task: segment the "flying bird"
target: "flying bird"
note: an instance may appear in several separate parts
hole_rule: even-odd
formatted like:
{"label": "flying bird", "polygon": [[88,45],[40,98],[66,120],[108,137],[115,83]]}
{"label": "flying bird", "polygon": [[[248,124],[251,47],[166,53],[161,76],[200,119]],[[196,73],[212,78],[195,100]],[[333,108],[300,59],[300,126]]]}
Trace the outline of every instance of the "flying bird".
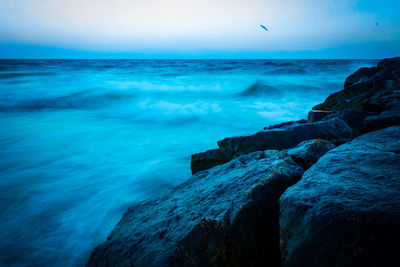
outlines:
{"label": "flying bird", "polygon": [[267,31],[269,30],[263,25],[260,25],[261,27],[262,28]]}

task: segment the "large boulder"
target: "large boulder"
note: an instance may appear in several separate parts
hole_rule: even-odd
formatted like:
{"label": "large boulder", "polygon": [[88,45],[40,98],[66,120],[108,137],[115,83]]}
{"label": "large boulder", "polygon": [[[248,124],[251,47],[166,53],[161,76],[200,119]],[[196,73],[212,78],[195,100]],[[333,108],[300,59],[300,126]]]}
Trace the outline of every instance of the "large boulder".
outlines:
{"label": "large boulder", "polygon": [[308,114],[307,122],[310,123],[321,121],[323,119],[327,116],[333,114],[337,113],[334,111],[315,110],[310,110]]}
{"label": "large boulder", "polygon": [[226,163],[227,161],[220,151],[219,149],[212,149],[214,150],[209,150],[205,152],[194,154],[191,157],[191,168],[192,174],[195,174],[200,171],[211,168],[212,167]]}
{"label": "large boulder", "polygon": [[303,119],[295,121],[290,121],[277,124],[272,125],[265,127],[264,126],[264,130],[268,130],[281,128],[285,128],[289,126],[293,126],[295,125],[307,123],[307,120]]}
{"label": "large boulder", "polygon": [[364,121],[364,132],[368,132],[377,130],[392,126],[400,125],[400,91],[383,91],[378,93],[377,93],[370,98],[365,101],[364,106],[370,109],[378,111],[382,111],[379,115],[375,115],[367,117]]}
{"label": "large boulder", "polygon": [[367,68],[363,67],[365,68],[361,68],[351,75],[345,80],[344,86],[345,88],[355,84],[357,83],[364,82],[370,80],[370,77],[374,75],[377,71],[377,68],[375,67]]}
{"label": "large boulder", "polygon": [[305,141],[293,148],[289,149],[285,152],[292,157],[295,162],[296,162],[305,169],[309,168],[322,156],[327,152],[336,147],[331,142],[321,139],[311,140]]}
{"label": "large boulder", "polygon": [[330,95],[325,101],[325,102],[314,107],[313,110],[339,111],[345,109],[358,109],[362,110],[364,109],[363,105],[364,101],[373,95],[378,92],[387,90],[394,91],[400,89],[400,57],[396,57],[398,58],[386,59],[380,62],[377,67],[366,69],[368,68],[362,68],[347,78],[343,90]]}
{"label": "large boulder", "polygon": [[318,162],[305,172],[300,182],[289,188],[282,196],[280,200],[280,230],[282,263],[283,267],[344,266],[397,266],[399,262],[398,258],[400,234],[400,127],[397,126],[363,135],[326,153]]}
{"label": "large boulder", "polygon": [[174,188],[157,198],[137,204],[129,209],[104,243],[94,249],[87,265],[92,266],[279,266],[279,198],[284,191],[300,179],[304,170],[283,152],[269,150],[242,156],[228,163],[200,172],[182,184]]}
{"label": "large boulder", "polygon": [[364,109],[367,110],[374,112],[379,113],[385,110],[387,110],[400,109],[400,91],[394,91],[387,90],[376,93],[367,99],[366,99],[363,104]]}
{"label": "large boulder", "polygon": [[366,117],[374,115],[374,113],[361,110],[354,110],[346,109],[339,112],[336,112],[323,118],[323,120],[330,120],[335,118],[340,119],[347,123],[347,125],[351,128],[353,132],[353,136],[356,137],[360,135],[364,132],[364,128],[363,124]]}
{"label": "large boulder", "polygon": [[396,110],[389,110],[385,111],[378,115],[374,116],[367,117],[364,122],[364,132],[369,132],[378,130],[386,128],[391,126],[400,125],[400,109]]}
{"label": "large boulder", "polygon": [[335,119],[331,120],[312,123],[298,124],[282,128],[261,131],[253,135],[247,136],[234,137],[226,138],[217,142],[221,152],[227,159],[257,151],[261,151],[271,149],[281,150],[293,147],[303,141],[320,138],[338,144],[348,140],[352,137],[353,134],[351,129],[346,123],[339,119]]}

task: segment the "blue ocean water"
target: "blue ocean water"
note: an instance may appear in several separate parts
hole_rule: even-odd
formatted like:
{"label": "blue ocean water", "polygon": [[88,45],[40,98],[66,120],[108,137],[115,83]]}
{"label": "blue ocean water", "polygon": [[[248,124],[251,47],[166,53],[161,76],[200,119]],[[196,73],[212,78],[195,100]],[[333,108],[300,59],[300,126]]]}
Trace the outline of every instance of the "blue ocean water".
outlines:
{"label": "blue ocean water", "polygon": [[107,236],[129,205],[158,194],[169,187],[180,183],[190,176],[190,154],[217,147],[216,141],[228,136],[248,134],[258,131],[271,124],[306,118],[308,110],[325,99],[330,93],[340,90],[346,77],[359,68],[375,65],[378,61],[348,60],[0,60],[0,266],[83,266],[93,247],[105,240]]}

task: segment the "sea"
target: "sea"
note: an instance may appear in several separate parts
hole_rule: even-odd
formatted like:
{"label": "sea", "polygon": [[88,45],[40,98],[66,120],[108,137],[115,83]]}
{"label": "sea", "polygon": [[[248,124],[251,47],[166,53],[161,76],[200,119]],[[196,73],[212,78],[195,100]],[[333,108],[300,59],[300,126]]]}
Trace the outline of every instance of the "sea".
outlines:
{"label": "sea", "polygon": [[314,105],[321,103],[329,94],[342,89],[345,78],[361,67],[376,66],[377,60],[0,60],[0,266],[84,266],[93,248],[103,242],[129,206],[155,196],[191,177],[190,164],[191,154],[217,148],[217,141],[229,136],[246,135],[262,130],[266,126],[287,121],[303,119]]}

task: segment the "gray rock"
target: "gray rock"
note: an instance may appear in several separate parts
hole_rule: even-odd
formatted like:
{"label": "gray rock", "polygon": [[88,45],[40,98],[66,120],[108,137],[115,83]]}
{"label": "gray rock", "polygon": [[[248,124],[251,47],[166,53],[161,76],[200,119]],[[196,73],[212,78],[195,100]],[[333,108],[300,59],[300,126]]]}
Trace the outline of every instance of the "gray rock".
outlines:
{"label": "gray rock", "polygon": [[382,112],[378,115],[372,116],[367,117],[364,121],[364,132],[374,131],[396,125],[400,125],[400,91],[396,91],[384,90],[386,91],[379,92],[375,94],[364,102],[364,107],[377,112]]}
{"label": "gray rock", "polygon": [[378,115],[374,116],[367,117],[364,122],[364,132],[369,132],[378,130],[386,128],[391,126],[400,125],[400,109],[396,110],[387,110]]}
{"label": "gray rock", "polygon": [[319,158],[327,152],[336,147],[331,142],[324,140],[318,139],[311,140],[305,141],[301,143],[295,147],[290,149],[285,152],[292,157],[295,162],[296,162],[305,169],[310,168],[314,163],[318,161]]}
{"label": "gray rock", "polygon": [[374,94],[370,97],[365,100],[363,104],[363,108],[366,110],[378,113],[380,113],[385,110],[387,110],[400,109],[400,91],[397,91],[385,90]]}
{"label": "gray rock", "polygon": [[191,168],[192,174],[194,174],[200,171],[211,168],[212,167],[226,163],[227,161],[221,153],[219,149],[212,149],[214,150],[209,150],[205,152],[194,154],[191,157]]}
{"label": "gray rock", "polygon": [[326,153],[318,162],[305,172],[300,182],[289,188],[282,196],[280,200],[280,228],[282,267],[345,266],[398,266],[400,231],[400,127],[392,127],[363,135]]}
{"label": "gray rock", "polygon": [[307,122],[310,123],[321,121],[322,119],[329,115],[337,113],[335,112],[337,111],[333,111],[315,110],[310,110],[308,114]]}
{"label": "gray rock", "polygon": [[247,136],[234,137],[226,138],[217,142],[221,152],[227,159],[257,151],[261,151],[269,149],[281,150],[293,147],[303,141],[320,138],[338,144],[350,140],[353,134],[351,129],[344,121],[337,119],[333,119],[333,120],[302,124],[290,126],[282,129],[267,130],[259,132],[253,135]]}
{"label": "gray rock", "polygon": [[374,74],[376,74],[377,70],[376,66],[371,68],[361,68],[347,78],[345,81],[344,88],[348,87],[357,83],[369,81]]}
{"label": "gray rock", "polygon": [[392,58],[388,58],[381,60],[378,64],[378,68],[382,69],[387,68],[388,68],[393,71],[398,71],[400,68],[400,57],[396,57]]}
{"label": "gray rock", "polygon": [[264,126],[264,130],[268,130],[282,128],[286,128],[286,127],[295,125],[307,123],[307,120],[301,119],[301,120],[285,122],[269,126],[265,127]]}
{"label": "gray rock", "polygon": [[374,113],[361,110],[354,110],[346,109],[344,110],[327,116],[322,120],[328,120],[333,119],[335,118],[340,119],[347,123],[347,125],[351,128],[353,132],[353,136],[356,137],[360,135],[364,132],[364,128],[363,123],[366,117],[373,115],[374,115]]}
{"label": "gray rock", "polygon": [[380,62],[376,68],[365,69],[365,68],[359,70],[352,75],[346,80],[344,89],[329,96],[325,101],[325,102],[314,107],[313,110],[339,111],[345,109],[357,109],[364,110],[364,101],[377,92],[388,90],[393,91],[400,89],[400,57],[396,58],[386,59]]}
{"label": "gray rock", "polygon": [[303,171],[288,155],[278,151],[264,151],[242,156],[228,163],[200,172],[181,185],[176,187],[157,198],[137,204],[129,209],[104,243],[93,250],[87,266],[279,266],[279,197],[289,187],[299,180]]}

